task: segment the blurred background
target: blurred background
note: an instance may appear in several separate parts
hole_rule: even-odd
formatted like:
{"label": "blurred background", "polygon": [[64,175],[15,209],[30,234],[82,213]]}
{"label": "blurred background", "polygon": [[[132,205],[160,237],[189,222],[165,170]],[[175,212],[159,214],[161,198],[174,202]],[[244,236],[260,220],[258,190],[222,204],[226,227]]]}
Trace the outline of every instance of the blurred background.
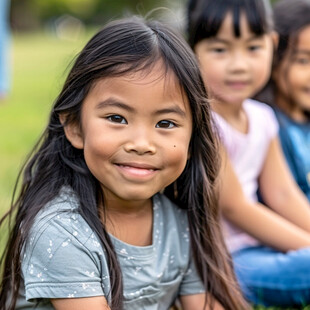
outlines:
{"label": "blurred background", "polygon": [[[9,207],[15,181],[21,166],[46,124],[50,108],[62,85],[73,58],[96,31],[100,27],[110,20],[133,14],[146,15],[154,8],[162,7],[151,15],[166,21],[182,30],[185,21],[184,12],[186,0],[23,0],[0,0],[0,58],[0,102],[0,216]],[[3,89],[1,89],[1,78],[2,80]]]}

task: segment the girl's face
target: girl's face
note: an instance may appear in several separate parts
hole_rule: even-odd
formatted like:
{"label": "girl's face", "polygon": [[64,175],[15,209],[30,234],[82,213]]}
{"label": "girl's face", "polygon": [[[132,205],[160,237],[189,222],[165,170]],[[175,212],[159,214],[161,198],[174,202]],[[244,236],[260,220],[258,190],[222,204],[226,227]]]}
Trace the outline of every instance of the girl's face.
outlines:
{"label": "girl's face", "polygon": [[117,202],[119,206],[126,202],[149,200],[152,196],[177,179],[184,169],[188,158],[188,152],[192,129],[192,119],[190,107],[185,96],[172,73],[165,74],[161,64],[157,64],[149,73],[140,72],[118,77],[106,78],[98,81],[90,91],[83,104],[81,118],[81,126],[72,126],[66,130],[67,137],[76,148],[83,149],[86,163],[92,173],[102,185],[107,207],[111,201]]}
{"label": "girl's face", "polygon": [[272,35],[268,34],[258,36],[251,32],[245,14],[241,14],[240,19],[240,29],[241,33],[240,37],[236,37],[233,30],[233,18],[231,13],[228,13],[225,18],[216,36],[202,40],[195,47],[195,51],[201,67],[204,80],[207,89],[214,103],[240,104],[247,98],[251,97],[261,88],[262,88],[269,78],[271,65],[273,48]]}
{"label": "girl's face", "polygon": [[302,30],[299,34],[295,45],[291,44],[291,49],[284,57],[277,69],[274,70],[273,78],[277,86],[276,102],[297,121],[301,121],[305,118],[304,111],[310,111],[310,25]]}

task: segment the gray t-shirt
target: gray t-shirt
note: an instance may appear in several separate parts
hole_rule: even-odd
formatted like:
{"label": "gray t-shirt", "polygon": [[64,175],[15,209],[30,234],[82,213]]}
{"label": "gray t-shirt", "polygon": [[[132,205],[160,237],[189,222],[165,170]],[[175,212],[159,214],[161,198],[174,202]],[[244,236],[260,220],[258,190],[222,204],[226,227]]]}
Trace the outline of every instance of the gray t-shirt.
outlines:
{"label": "gray t-shirt", "polygon": [[[16,309],[33,309],[38,301],[37,310],[54,309],[49,300],[51,298],[73,298],[97,296],[105,296],[110,302],[110,287],[109,270],[105,255],[105,251],[96,235],[78,212],[78,202],[69,190],[63,190],[61,194],[44,208],[37,216],[23,254],[22,267],[23,282],[20,289],[20,295]],[[111,236],[118,257],[122,272],[124,287],[124,309],[167,310],[178,296],[196,294],[204,292],[204,287],[196,272],[190,250],[190,238],[186,211],[177,208],[165,195],[158,194],[153,197],[153,245],[142,247],[127,244]]]}

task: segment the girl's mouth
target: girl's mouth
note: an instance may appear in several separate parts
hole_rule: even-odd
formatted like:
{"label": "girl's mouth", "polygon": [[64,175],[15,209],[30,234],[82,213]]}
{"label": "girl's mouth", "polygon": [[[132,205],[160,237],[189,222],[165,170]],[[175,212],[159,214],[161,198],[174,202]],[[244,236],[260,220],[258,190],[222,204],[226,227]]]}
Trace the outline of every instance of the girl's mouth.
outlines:
{"label": "girl's mouth", "polygon": [[146,177],[154,175],[158,169],[153,166],[147,164],[135,163],[124,163],[120,164],[116,164],[117,168],[123,173],[128,176],[135,177]]}

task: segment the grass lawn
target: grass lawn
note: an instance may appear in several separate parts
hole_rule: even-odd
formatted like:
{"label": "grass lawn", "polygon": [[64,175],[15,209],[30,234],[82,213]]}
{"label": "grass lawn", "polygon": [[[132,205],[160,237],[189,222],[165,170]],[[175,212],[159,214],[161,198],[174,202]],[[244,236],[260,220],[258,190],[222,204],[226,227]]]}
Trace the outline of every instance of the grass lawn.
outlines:
{"label": "grass lawn", "polygon": [[60,40],[52,35],[37,33],[38,34],[20,35],[14,35],[12,42],[12,90],[8,98],[4,103],[0,102],[0,214],[8,207],[14,183],[19,169],[25,157],[41,133],[46,124],[50,108],[61,87],[66,74],[68,66],[71,60],[79,51],[89,37],[89,34],[82,37],[77,41],[66,41]]}
{"label": "grass lawn", "polygon": [[[0,104],[0,215],[4,213],[9,206],[10,201],[15,181],[19,170],[25,158],[40,135],[46,124],[51,105],[60,90],[67,72],[68,65],[73,57],[75,56],[90,37],[92,32],[88,32],[76,41],[65,41],[57,39],[55,36],[41,33],[23,35],[21,34],[14,34],[12,42],[12,90],[10,95],[6,102]],[[2,242],[4,234],[3,229],[0,233],[1,238],[0,243],[0,253],[3,246]],[[256,310],[262,310],[267,309],[262,307],[257,307]],[[277,310],[280,308],[267,308]],[[310,306],[304,309],[310,310]]]}

